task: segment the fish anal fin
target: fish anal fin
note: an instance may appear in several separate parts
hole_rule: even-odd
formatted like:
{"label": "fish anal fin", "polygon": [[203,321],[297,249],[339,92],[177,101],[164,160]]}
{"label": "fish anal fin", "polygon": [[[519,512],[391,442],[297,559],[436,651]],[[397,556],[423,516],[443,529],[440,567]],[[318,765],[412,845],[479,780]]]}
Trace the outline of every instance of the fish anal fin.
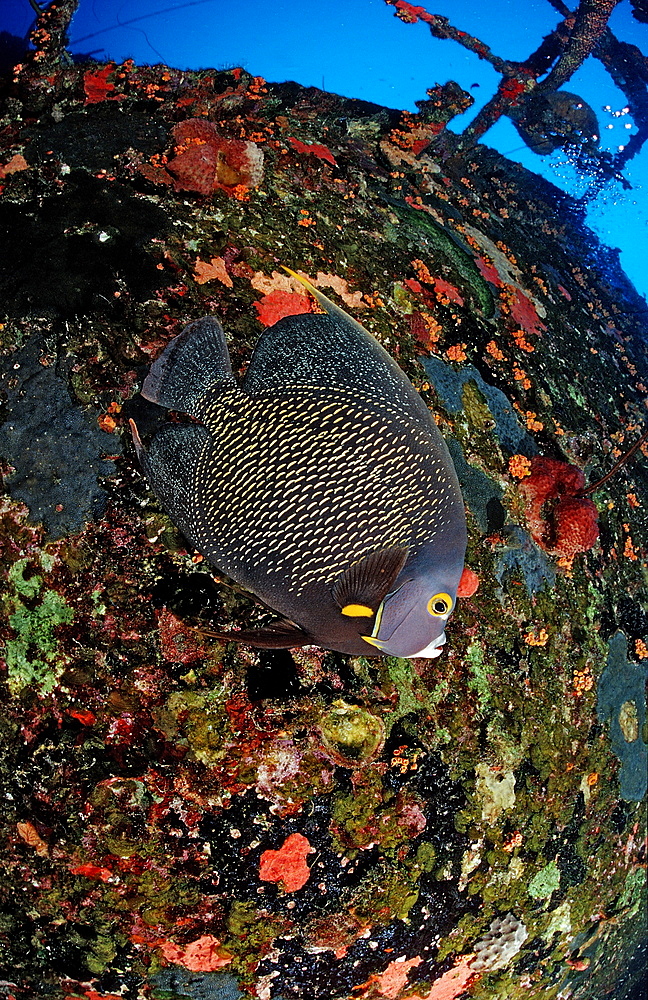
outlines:
{"label": "fish anal fin", "polygon": [[377,550],[350,566],[334,584],[332,590],[332,596],[343,614],[353,617],[368,617],[367,610],[375,614],[381,602],[392,588],[406,561],[409,550],[407,546],[393,546]]}
{"label": "fish anal fin", "polygon": [[294,648],[314,643],[314,638],[298,626],[286,620],[279,620],[267,626],[256,629],[233,631],[227,631],[218,629],[210,630],[209,634],[219,638],[237,642],[260,648]]}

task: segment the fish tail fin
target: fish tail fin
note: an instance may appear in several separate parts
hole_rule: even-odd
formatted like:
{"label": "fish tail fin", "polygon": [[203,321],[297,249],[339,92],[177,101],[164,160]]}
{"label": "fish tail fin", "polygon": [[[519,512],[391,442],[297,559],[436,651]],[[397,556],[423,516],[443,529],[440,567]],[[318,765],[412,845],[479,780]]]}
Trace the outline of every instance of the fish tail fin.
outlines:
{"label": "fish tail fin", "polygon": [[151,367],[142,387],[141,394],[153,403],[196,416],[198,402],[210,387],[222,380],[229,382],[233,381],[229,354],[223,329],[220,323],[213,317],[203,317],[187,325],[179,335],[172,340]]}
{"label": "fish tail fin", "polygon": [[142,444],[135,424],[131,420],[131,429],[139,462],[146,477],[170,517],[192,543],[196,544],[190,530],[190,515],[193,497],[195,468],[209,437],[208,429],[198,424],[165,424],[153,438],[148,449]]}

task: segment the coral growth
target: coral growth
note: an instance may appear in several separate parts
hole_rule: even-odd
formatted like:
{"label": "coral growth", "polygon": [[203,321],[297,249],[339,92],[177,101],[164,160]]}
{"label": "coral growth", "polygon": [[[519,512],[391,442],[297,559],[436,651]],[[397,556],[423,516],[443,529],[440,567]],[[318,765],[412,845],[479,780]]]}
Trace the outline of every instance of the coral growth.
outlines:
{"label": "coral growth", "polygon": [[585,486],[584,476],[580,470],[571,464],[536,455],[530,462],[530,475],[520,483],[518,489],[527,502],[526,516],[533,539],[548,552],[567,559],[592,548],[599,536],[597,508],[592,501],[577,495]]}
{"label": "coral growth", "polygon": [[[0,625],[2,840],[6,855],[0,909],[10,977],[22,997],[208,996],[293,1000],[303,997],[452,1000],[462,996],[601,995],[628,970],[634,913],[641,923],[648,620],[642,610],[648,508],[642,463],[627,466],[614,508],[601,506],[601,556],[565,577],[545,549],[596,525],[578,469],[535,459],[539,445],[589,458],[601,427],[632,430],[643,411],[647,370],[644,303],[580,223],[576,202],[486,147],[460,157],[444,124],[467,95],[436,87],[417,116],[289,84],[265,84],[241,70],[186,72],[169,68],[42,61],[38,50],[0,100],[0,424],[0,466],[9,495],[0,500]],[[192,552],[143,483],[124,431],[131,416],[151,435],[161,417],[156,406],[134,398],[148,364],[193,317],[216,315],[226,330],[236,377],[261,326],[314,306],[281,264],[306,273],[385,345],[431,408],[451,451],[469,511],[468,563],[458,603],[441,658],[362,660],[314,649],[255,651],[211,641],[212,622],[262,626],[267,615]],[[55,22],[75,0],[59,0],[43,14],[47,34],[61,32]],[[533,939],[510,972],[524,930],[504,915],[513,910]],[[544,551],[518,523],[527,505]],[[434,136],[438,157],[422,148]]]}
{"label": "coral growth", "polygon": [[511,913],[507,913],[505,917],[497,917],[491,923],[488,931],[474,946],[476,957],[471,964],[471,968],[476,971],[487,970],[491,971],[505,967],[520,950],[528,935],[526,925]]}
{"label": "coral growth", "polygon": [[232,195],[241,195],[250,189],[258,187],[263,177],[263,152],[255,142],[233,139],[222,135],[212,123],[203,119],[192,118],[180,122],[173,128],[174,154],[166,163],[166,168],[159,165],[143,165],[139,170],[153,182],[171,184],[176,191],[192,191],[208,197],[218,188]]}

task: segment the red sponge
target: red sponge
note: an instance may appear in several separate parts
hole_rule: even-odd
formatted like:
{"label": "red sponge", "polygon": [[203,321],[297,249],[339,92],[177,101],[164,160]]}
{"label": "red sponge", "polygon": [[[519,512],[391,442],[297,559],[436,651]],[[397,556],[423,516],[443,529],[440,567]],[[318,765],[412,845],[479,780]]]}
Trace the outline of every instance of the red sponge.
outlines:
{"label": "red sponge", "polygon": [[548,458],[536,457],[531,460],[531,474],[519,484],[520,491],[527,501],[527,519],[533,539],[547,551],[555,555],[569,559],[579,552],[588,551],[594,544],[599,535],[596,505],[590,500],[575,495],[586,486],[583,474],[576,466]]}

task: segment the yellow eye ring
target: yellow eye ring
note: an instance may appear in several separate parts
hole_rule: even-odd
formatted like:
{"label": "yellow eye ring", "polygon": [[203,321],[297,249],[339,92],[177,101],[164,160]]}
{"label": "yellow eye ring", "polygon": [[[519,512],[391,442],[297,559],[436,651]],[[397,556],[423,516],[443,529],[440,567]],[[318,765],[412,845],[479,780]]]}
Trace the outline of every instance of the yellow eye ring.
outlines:
{"label": "yellow eye ring", "polygon": [[434,595],[427,603],[427,610],[430,615],[437,617],[444,617],[448,615],[452,609],[453,605],[453,601],[449,594],[443,592]]}

